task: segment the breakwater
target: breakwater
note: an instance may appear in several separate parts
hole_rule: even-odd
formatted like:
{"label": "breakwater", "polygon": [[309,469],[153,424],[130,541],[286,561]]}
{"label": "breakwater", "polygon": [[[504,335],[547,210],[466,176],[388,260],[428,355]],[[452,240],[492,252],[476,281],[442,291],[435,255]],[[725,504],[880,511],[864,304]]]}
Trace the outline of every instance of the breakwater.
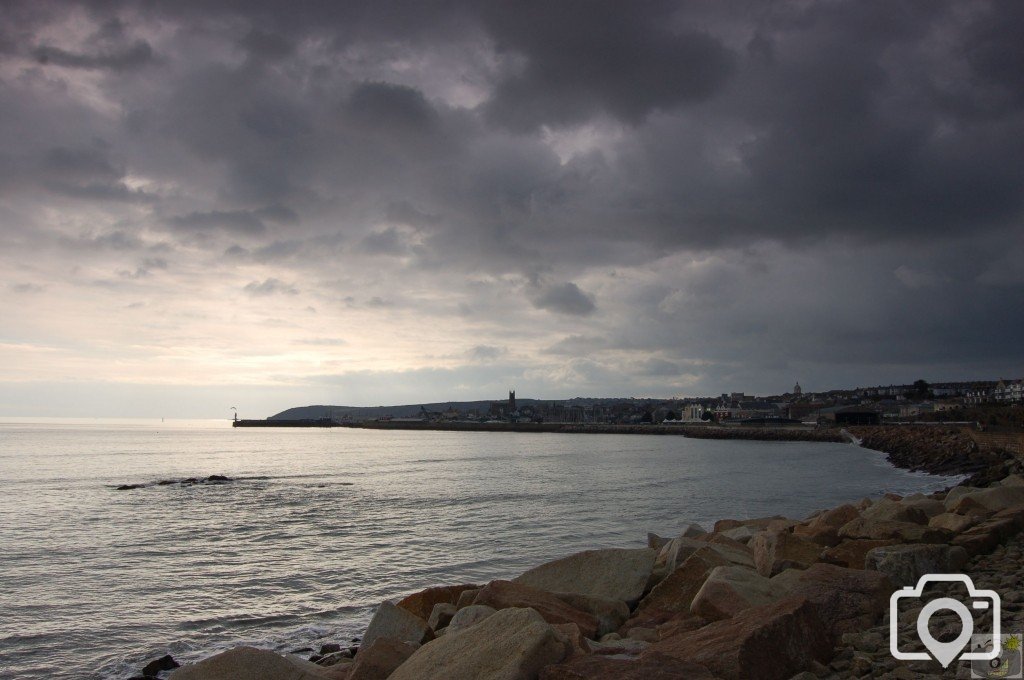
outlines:
{"label": "breakwater", "polygon": [[841,443],[846,441],[837,429],[799,426],[783,426],[767,427],[736,425],[729,426],[634,424],[500,422],[469,422],[457,421],[443,422],[412,420],[378,420],[347,423],[327,420],[309,421],[269,420],[237,422],[240,427],[340,427],[364,429],[412,431],[484,432],[556,433],[573,434],[613,434],[679,436],[703,439],[830,442]]}
{"label": "breakwater", "polygon": [[[921,602],[909,597],[894,623],[887,621],[890,594],[929,573],[964,572],[977,587],[1003,590],[1002,630],[1018,631],[1024,621],[1024,593],[1018,591],[1024,563],[1020,534],[1024,526],[1024,477],[1014,474],[985,487],[958,486],[947,491],[903,497],[892,494],[819,511],[805,518],[770,517],[722,519],[704,528],[679,519],[676,536],[647,535],[647,547],[588,550],[539,565],[509,580],[437,585],[380,605],[360,640],[326,644],[306,658],[243,646],[174,671],[171,680],[201,680],[258,675],[265,679],[404,680],[543,680],[688,678],[706,680],[811,678],[912,677],[964,676],[968,668],[945,667],[931,658],[899,662],[888,653],[889,623],[893,623],[901,651],[924,651],[915,626]],[[942,640],[960,630],[956,612],[938,610],[929,623]],[[975,631],[991,630],[991,612],[975,611]],[[957,596],[951,584],[941,584],[930,596]]]}
{"label": "breakwater", "polygon": [[928,472],[934,474],[963,474],[972,476],[971,483],[985,483],[1012,473],[1024,471],[1020,461],[1010,452],[997,446],[979,445],[976,435],[968,428],[956,427],[952,428],[931,426],[863,426],[848,428],[851,434],[861,440],[861,446],[886,453],[891,464],[904,469]]}

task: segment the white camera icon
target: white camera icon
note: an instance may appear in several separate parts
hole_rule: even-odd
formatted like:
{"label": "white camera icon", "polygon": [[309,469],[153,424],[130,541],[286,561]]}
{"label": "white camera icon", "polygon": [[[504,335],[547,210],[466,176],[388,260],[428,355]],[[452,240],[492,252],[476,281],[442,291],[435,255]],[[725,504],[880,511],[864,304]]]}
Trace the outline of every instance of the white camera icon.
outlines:
{"label": "white camera icon", "polygon": [[[993,590],[976,589],[971,578],[963,574],[926,574],[920,578],[916,586],[907,586],[893,593],[890,599],[890,652],[897,660],[926,660],[933,657],[946,668],[956,659],[967,661],[996,659],[1001,653],[1000,635],[1001,619],[1000,609],[1001,603],[1000,596]],[[937,598],[926,603],[918,616],[916,627],[918,636],[930,653],[918,652],[901,652],[898,647],[898,606],[901,599],[921,598],[926,585],[932,582],[962,582],[966,587],[970,608],[977,610],[987,610],[991,611],[993,649],[982,652],[972,652],[960,653],[970,640],[974,630],[973,616],[966,603],[949,597]],[[939,610],[950,610],[959,616],[963,625],[960,635],[952,642],[940,642],[931,635],[928,628],[928,623],[932,615]]]}

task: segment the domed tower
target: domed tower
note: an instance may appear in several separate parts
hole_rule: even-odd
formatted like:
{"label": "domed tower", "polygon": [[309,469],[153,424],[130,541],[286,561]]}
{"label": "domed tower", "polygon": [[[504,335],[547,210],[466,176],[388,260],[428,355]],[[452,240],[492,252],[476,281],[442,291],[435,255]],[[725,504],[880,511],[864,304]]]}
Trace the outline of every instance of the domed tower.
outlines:
{"label": "domed tower", "polygon": [[802,394],[802,389],[798,381],[794,386],[793,390],[793,394],[798,396]]}

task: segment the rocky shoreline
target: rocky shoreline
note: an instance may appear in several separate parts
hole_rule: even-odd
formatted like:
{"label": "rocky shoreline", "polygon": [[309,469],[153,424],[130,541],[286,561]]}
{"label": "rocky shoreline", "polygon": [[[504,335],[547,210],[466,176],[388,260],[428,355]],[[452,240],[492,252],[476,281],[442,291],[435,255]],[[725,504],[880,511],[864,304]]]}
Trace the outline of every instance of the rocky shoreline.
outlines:
{"label": "rocky shoreline", "polygon": [[979,447],[963,428],[935,426],[862,426],[848,428],[849,433],[858,439],[863,447],[886,453],[888,461],[898,468],[944,475],[965,474],[971,477],[966,483],[976,485],[987,485],[1010,474],[1024,472],[1024,465],[1013,455],[1003,450]]}
{"label": "rocky shoreline", "polygon": [[[1020,632],[1024,623],[1024,480],[1017,460],[1002,454],[978,451],[950,432],[851,428],[867,447],[886,451],[895,465],[934,472],[975,473],[968,483],[928,495],[886,496],[817,512],[806,518],[723,519],[706,528],[681,521],[678,536],[648,536],[648,547],[584,551],[534,568],[510,580],[433,587],[379,606],[358,646],[327,645],[308,659],[243,646],[167,673],[171,666],[144,674],[176,680],[264,679],[269,680],[468,680],[473,679],[572,680],[613,678],[626,680],[759,678],[763,679],[971,677],[964,661],[944,669],[936,660],[899,662],[888,653],[888,607],[890,594],[927,573],[967,573],[979,586],[1003,591],[1003,632]],[[957,637],[959,622],[935,615],[933,636],[944,641]],[[898,621],[900,644],[915,643],[914,610]],[[930,448],[933,463],[920,453]]]}

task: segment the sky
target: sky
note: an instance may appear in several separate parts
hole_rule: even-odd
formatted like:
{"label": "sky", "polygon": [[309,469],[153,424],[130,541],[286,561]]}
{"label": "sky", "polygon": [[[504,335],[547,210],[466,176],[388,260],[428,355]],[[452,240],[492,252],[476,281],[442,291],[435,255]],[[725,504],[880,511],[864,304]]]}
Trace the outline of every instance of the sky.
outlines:
{"label": "sky", "polygon": [[513,387],[521,397],[713,395],[728,391],[767,394],[891,383],[1022,377],[1024,365],[1024,3],[917,1],[583,2],[180,0],[170,2],[8,0],[0,4],[0,415],[190,417],[261,417],[304,404],[365,405],[501,398]]}

